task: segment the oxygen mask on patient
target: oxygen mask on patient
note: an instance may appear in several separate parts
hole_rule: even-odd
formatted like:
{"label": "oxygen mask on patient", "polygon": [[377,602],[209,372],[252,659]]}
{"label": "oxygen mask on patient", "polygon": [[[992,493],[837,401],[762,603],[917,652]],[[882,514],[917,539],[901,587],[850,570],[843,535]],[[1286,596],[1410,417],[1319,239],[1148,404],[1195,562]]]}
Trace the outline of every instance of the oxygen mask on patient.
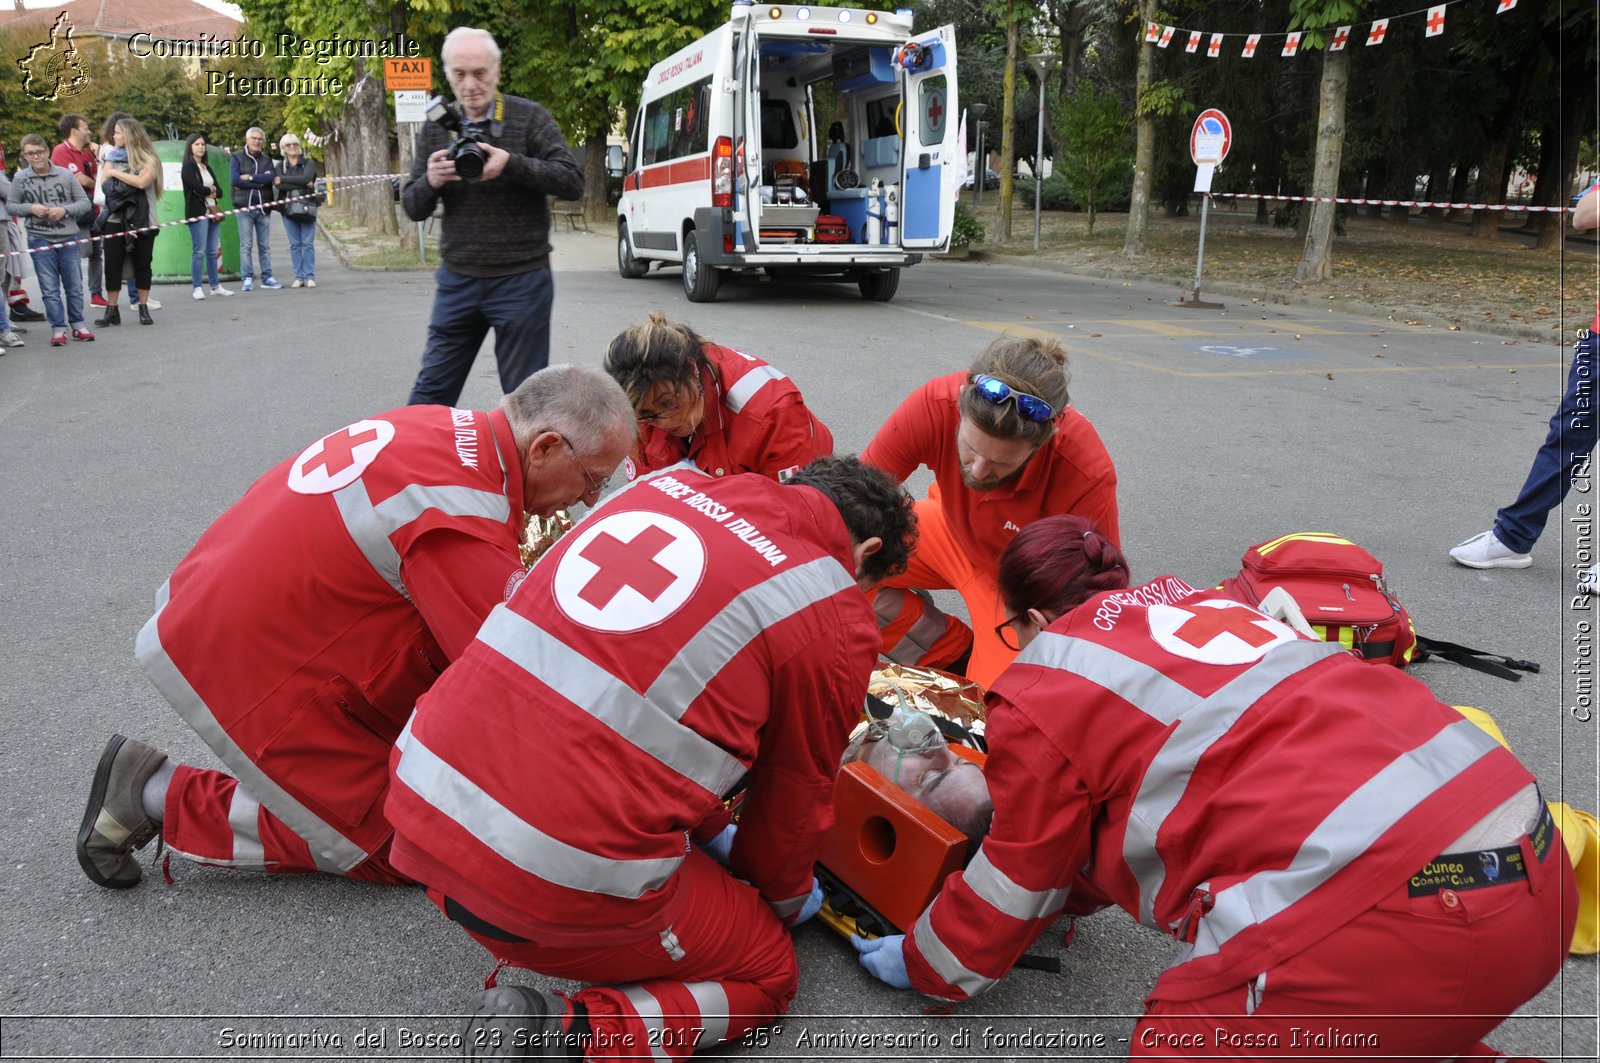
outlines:
{"label": "oxygen mask on patient", "polygon": [[873,719],[869,726],[868,741],[886,741],[895,751],[894,783],[900,784],[901,766],[906,756],[927,754],[945,747],[946,740],[932,717],[925,712],[900,706],[885,720]]}

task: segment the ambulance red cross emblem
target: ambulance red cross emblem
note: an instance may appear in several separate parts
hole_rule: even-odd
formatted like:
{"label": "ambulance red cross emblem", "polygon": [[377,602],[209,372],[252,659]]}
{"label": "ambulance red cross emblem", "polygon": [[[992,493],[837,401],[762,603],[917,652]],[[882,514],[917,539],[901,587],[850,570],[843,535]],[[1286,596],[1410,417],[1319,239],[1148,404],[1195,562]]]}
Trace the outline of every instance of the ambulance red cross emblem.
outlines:
{"label": "ambulance red cross emblem", "polygon": [[573,543],[563,551],[553,579],[554,597],[561,611],[574,621],[588,627],[618,633],[636,631],[659,624],[677,612],[700,585],[706,566],[706,550],[697,532],[676,518],[640,510],[607,515],[581,526],[572,533]]}
{"label": "ambulance red cross emblem", "polygon": [[1173,605],[1151,605],[1147,612],[1152,638],[1165,650],[1178,656],[1205,663],[1221,665],[1240,665],[1258,660],[1275,646],[1298,639],[1295,632],[1285,625],[1241,603],[1223,600],[1207,600]]}
{"label": "ambulance red cross emblem", "polygon": [[308,446],[291,464],[287,478],[290,489],[300,494],[321,494],[336,491],[356,481],[395,435],[392,423],[380,420],[364,420],[332,433]]}

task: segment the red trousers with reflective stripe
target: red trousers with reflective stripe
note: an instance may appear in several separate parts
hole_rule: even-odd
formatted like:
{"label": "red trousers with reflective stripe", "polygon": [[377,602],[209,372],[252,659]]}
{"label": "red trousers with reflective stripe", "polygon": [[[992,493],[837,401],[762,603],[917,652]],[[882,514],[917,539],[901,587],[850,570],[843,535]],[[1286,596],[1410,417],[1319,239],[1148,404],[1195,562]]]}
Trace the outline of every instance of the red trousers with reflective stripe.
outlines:
{"label": "red trousers with reflective stripe", "polygon": [[[259,803],[232,777],[220,772],[179,765],[166,795],[162,835],[169,850],[194,862],[211,866],[285,874],[321,871],[305,841]],[[346,874],[351,879],[385,884],[408,885],[414,882],[393,869],[387,862],[388,842],[381,849]]]}
{"label": "red trousers with reflective stripe", "polygon": [[1524,856],[1532,870],[1529,879],[1472,890],[1411,898],[1405,886],[1305,951],[1269,968],[1253,983],[1204,1000],[1162,999],[1159,979],[1131,1039],[1130,1057],[1197,1057],[1246,1059],[1356,1057],[1375,1059],[1493,1058],[1500,1055],[1480,1040],[1541,989],[1561,970],[1578,911],[1576,883],[1563,843],[1555,840],[1540,863],[1524,838]]}
{"label": "red trousers with reflective stripe", "polygon": [[[555,978],[606,984],[582,989],[572,999],[587,1007],[595,1039],[586,1060],[680,1060],[723,1041],[735,1041],[783,1014],[798,987],[798,965],[788,932],[756,889],[736,879],[697,848],[687,856],[679,872],[687,903],[670,929],[671,941],[656,933],[628,945],[587,949],[546,948],[533,943],[509,943],[471,935],[500,961]],[[429,895],[440,904],[436,890]]]}

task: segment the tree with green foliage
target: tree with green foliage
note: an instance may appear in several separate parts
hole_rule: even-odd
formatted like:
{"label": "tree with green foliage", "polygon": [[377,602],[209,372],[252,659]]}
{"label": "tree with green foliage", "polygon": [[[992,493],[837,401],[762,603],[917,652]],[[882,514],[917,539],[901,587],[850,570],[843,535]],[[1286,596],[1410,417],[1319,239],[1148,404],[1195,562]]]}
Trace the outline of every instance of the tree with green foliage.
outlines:
{"label": "tree with green foliage", "polygon": [[1128,118],[1120,100],[1113,94],[1098,90],[1086,79],[1079,82],[1072,97],[1058,104],[1055,121],[1057,151],[1056,166],[1066,179],[1074,199],[1087,213],[1088,234],[1092,236],[1097,212],[1107,201],[1120,197],[1131,181],[1133,165],[1132,150]]}
{"label": "tree with green foliage", "polygon": [[1324,50],[1314,170],[1310,195],[1320,198],[1312,203],[1304,252],[1294,280],[1301,284],[1331,278],[1333,237],[1336,204],[1321,200],[1336,197],[1345,135],[1345,108],[1349,79],[1349,50],[1328,51],[1324,31],[1356,20],[1361,6],[1351,0],[1291,0],[1290,30],[1305,30],[1301,47],[1307,50]]}

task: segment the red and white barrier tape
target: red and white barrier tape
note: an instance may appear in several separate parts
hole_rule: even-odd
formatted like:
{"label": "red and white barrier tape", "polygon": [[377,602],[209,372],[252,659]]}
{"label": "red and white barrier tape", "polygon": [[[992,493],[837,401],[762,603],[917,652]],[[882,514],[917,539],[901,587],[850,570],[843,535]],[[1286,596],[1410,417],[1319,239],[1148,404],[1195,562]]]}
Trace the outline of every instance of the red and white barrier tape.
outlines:
{"label": "red and white barrier tape", "polygon": [[1324,202],[1359,205],[1373,205],[1427,208],[1443,208],[1453,210],[1487,210],[1565,213],[1574,209],[1567,206],[1534,206],[1530,205],[1451,203],[1389,199],[1304,196],[1210,192],[1211,199],[1248,199],[1279,200],[1293,202]]}
{"label": "red and white barrier tape", "polygon": [[[57,241],[37,247],[28,248],[29,253],[42,252],[65,246],[82,245],[150,232],[154,232],[164,228],[188,224],[209,218],[213,220],[249,212],[265,212],[265,206],[238,207],[212,215],[178,219],[149,226],[107,234],[93,235],[74,240]],[[326,179],[332,182],[324,191],[336,191],[353,184],[363,184],[391,180],[395,177],[408,176],[401,174],[375,174],[371,175],[349,175]],[[318,193],[310,192],[299,195],[289,196],[269,201],[267,207],[315,197]],[[19,216],[14,219],[25,226],[26,216]],[[1,258],[21,252],[0,253]]]}

